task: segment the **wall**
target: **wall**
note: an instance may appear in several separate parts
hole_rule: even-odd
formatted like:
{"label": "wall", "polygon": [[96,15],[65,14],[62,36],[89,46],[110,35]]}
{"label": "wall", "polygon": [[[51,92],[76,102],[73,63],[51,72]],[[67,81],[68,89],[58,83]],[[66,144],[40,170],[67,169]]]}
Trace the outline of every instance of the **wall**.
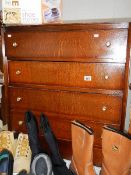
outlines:
{"label": "wall", "polygon": [[121,18],[123,19],[130,20],[131,22],[131,0],[63,0],[63,18],[65,21],[74,20],[93,20],[100,19],[98,20],[105,19],[105,21],[108,19],[117,19]]}

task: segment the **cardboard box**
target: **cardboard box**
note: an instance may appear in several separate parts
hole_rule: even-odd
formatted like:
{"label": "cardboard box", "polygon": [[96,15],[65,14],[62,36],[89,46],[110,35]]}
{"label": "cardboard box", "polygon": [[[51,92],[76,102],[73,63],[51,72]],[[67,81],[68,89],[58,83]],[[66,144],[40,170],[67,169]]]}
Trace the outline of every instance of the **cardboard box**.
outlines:
{"label": "cardboard box", "polygon": [[6,24],[37,24],[48,23],[57,22],[61,22],[62,12],[61,0],[21,0],[2,0],[2,11],[3,23]]}

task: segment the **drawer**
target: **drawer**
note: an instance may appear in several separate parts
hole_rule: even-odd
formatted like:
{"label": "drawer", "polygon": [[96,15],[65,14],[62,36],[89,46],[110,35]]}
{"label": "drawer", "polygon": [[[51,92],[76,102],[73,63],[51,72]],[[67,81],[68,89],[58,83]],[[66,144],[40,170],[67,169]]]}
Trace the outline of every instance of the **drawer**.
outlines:
{"label": "drawer", "polygon": [[[67,140],[71,140],[71,121],[73,120],[69,120],[65,119],[61,114],[61,116],[56,114],[46,113],[45,113],[49,120],[51,127],[55,134],[58,139]],[[11,114],[10,119],[11,117],[11,128],[12,130],[26,132],[26,129],[24,119],[24,112],[16,111],[12,111]],[[78,120],[80,121],[84,124],[90,127],[94,130],[95,142],[94,144],[100,147],[101,147],[101,141],[102,127],[106,124],[102,123],[101,123],[89,121]],[[35,112],[36,117],[39,124],[39,120],[40,112],[36,111],[38,112]],[[119,125],[117,125],[109,124],[115,128],[119,129],[120,128]],[[73,121],[75,118],[74,116]],[[43,135],[42,131],[41,134]]]}
{"label": "drawer", "polygon": [[10,87],[9,90],[9,100],[10,108],[30,110],[38,110],[44,112],[48,112],[66,115],[67,116],[65,116],[68,120],[69,118],[74,119],[74,116],[77,120],[78,119],[101,121],[106,121],[116,123],[120,123],[121,117],[122,101],[122,97],[118,96],[105,95],[101,94],[93,94],[77,92],[48,90],[44,89],[43,90],[39,89],[25,88]]}
{"label": "drawer", "polygon": [[[71,132],[70,121],[64,120],[63,117],[58,116],[60,115],[54,114],[45,113],[49,120],[51,126],[57,138],[65,140],[71,140]],[[10,114],[11,122],[11,130],[19,131],[23,132],[27,132],[25,123],[24,119],[25,117],[25,113],[26,111],[23,112],[19,111],[12,111],[10,112],[11,116]],[[36,116],[39,127],[40,129],[39,117],[41,112],[35,112],[35,116]],[[42,131],[41,133],[40,131],[41,135],[43,135]]]}
{"label": "drawer", "polygon": [[66,60],[70,61],[75,60],[82,60],[87,61],[94,58],[96,61],[102,59],[109,61],[109,59],[117,61],[125,62],[126,56],[127,39],[127,35],[128,31],[125,29],[118,29],[114,30],[96,30],[74,31],[45,31],[21,31],[9,32],[5,33],[5,40],[6,46],[5,51],[7,57],[13,59],[17,58],[21,59],[36,59],[45,60],[50,59]]}
{"label": "drawer", "polygon": [[14,83],[19,83],[43,85],[49,85],[73,87],[89,88],[102,89],[107,89],[120,90],[124,88],[124,78],[125,64],[121,64],[97,63],[87,63],[65,62],[45,62],[31,61],[33,62],[27,61],[10,61],[8,62],[9,66],[9,80],[11,84]]}

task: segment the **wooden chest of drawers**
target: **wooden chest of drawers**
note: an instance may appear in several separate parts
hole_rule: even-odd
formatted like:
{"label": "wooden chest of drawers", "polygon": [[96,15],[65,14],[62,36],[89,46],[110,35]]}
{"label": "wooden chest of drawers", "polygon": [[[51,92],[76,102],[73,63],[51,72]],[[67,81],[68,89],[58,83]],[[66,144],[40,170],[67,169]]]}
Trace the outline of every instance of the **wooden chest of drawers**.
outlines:
{"label": "wooden chest of drawers", "polygon": [[102,125],[109,124],[117,128],[123,129],[125,117],[126,100],[127,92],[129,62],[128,53],[128,26],[127,22],[122,24],[66,24],[56,25],[34,26],[29,26],[5,27],[3,31],[5,46],[5,53],[3,52],[5,82],[5,91],[4,95],[5,99],[5,120],[9,123],[10,129],[20,131],[26,132],[24,121],[24,113],[28,110],[32,110],[37,117],[38,121],[41,112],[45,113],[48,117],[52,127],[59,141],[61,151],[64,157],[67,158],[71,157],[71,121],[77,119],[93,128],[95,132],[94,155],[94,163],[99,165],[101,161],[101,141]]}

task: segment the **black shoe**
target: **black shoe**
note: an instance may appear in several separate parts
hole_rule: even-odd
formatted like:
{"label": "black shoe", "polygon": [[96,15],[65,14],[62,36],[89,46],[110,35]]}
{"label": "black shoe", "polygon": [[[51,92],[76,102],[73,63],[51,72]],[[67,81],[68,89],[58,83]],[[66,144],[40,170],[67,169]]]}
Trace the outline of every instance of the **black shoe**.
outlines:
{"label": "black shoe", "polygon": [[76,175],[76,173],[75,173],[69,169],[65,166],[57,166],[59,167],[55,166],[53,168],[54,175]]}
{"label": "black shoe", "polygon": [[44,135],[47,142],[50,150],[51,152],[51,157],[53,169],[54,175],[72,175],[71,171],[66,167],[66,164],[62,158],[60,154],[57,141],[55,136],[49,124],[48,120],[46,116],[43,115],[45,114],[41,114],[40,119],[40,123],[41,127],[43,130]]}
{"label": "black shoe", "polygon": [[42,150],[40,144],[39,136],[38,125],[35,117],[32,112],[29,111],[25,113],[25,121],[28,135],[29,139],[29,142],[32,153],[32,161],[33,159],[37,154],[41,153]]}
{"label": "black shoe", "polygon": [[21,170],[23,171],[20,171],[18,175],[27,175],[27,171],[25,170]]}
{"label": "black shoe", "polygon": [[14,161],[12,153],[7,150],[4,150],[0,152],[0,174],[3,174],[1,173],[8,175],[12,175],[13,173],[13,163]]}
{"label": "black shoe", "polygon": [[33,160],[31,166],[31,175],[53,175],[52,166],[51,160],[50,160],[49,156],[43,153],[36,155]]}

